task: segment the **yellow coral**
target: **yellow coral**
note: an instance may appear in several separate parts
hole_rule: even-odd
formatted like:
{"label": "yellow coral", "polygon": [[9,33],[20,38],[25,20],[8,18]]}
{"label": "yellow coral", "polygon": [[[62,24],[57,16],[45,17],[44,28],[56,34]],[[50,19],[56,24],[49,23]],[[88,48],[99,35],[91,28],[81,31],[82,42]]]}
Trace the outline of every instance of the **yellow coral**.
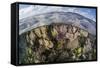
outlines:
{"label": "yellow coral", "polygon": [[55,37],[58,33],[56,29],[54,28],[51,32],[53,37]]}

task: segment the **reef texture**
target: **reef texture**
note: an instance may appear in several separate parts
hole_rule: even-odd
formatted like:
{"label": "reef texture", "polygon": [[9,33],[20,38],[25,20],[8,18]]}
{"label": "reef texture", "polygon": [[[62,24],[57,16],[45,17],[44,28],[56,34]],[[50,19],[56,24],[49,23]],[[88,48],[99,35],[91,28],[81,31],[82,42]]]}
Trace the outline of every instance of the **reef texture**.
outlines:
{"label": "reef texture", "polygon": [[96,58],[96,37],[93,35],[89,33],[87,32],[89,31],[84,30],[72,25],[56,23],[57,24],[53,23],[49,25],[47,25],[41,26],[33,29],[20,35],[19,36],[19,64],[25,64],[42,63],[49,63],[62,62],[79,61],[86,60],[84,61],[91,60],[95,60]]}

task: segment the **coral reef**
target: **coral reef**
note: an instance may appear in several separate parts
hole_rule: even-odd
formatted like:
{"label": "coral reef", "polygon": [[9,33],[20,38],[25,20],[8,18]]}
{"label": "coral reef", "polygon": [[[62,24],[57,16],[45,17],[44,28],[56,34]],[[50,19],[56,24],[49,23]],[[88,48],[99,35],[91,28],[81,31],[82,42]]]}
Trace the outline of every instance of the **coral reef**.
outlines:
{"label": "coral reef", "polygon": [[53,24],[41,26],[33,29],[20,35],[19,36],[19,64],[23,64],[40,63],[44,63],[61,62],[76,61],[89,60],[95,60],[96,58],[96,37],[93,35],[89,33],[88,32],[88,31],[81,29],[78,27],[71,25],[59,23],[51,23]]}

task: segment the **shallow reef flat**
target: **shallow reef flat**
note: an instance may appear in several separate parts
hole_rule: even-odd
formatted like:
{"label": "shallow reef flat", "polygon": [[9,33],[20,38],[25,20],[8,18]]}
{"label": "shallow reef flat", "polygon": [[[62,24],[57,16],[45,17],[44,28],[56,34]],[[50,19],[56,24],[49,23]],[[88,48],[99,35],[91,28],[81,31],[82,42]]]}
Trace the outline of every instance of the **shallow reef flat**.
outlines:
{"label": "shallow reef flat", "polygon": [[49,25],[40,26],[24,33],[20,35],[19,36],[19,64],[23,64],[38,63],[44,63],[61,62],[75,61],[90,60],[95,60],[96,58],[96,36],[91,34],[87,31],[75,26],[61,23],[53,23]]}

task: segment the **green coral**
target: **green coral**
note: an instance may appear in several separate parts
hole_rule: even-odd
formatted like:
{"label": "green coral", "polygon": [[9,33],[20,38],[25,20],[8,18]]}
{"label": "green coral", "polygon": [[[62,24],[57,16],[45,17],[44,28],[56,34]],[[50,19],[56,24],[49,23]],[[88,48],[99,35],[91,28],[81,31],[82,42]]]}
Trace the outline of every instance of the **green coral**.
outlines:
{"label": "green coral", "polygon": [[51,33],[53,37],[57,36],[58,34],[57,30],[56,30],[54,27],[52,31],[51,29]]}

